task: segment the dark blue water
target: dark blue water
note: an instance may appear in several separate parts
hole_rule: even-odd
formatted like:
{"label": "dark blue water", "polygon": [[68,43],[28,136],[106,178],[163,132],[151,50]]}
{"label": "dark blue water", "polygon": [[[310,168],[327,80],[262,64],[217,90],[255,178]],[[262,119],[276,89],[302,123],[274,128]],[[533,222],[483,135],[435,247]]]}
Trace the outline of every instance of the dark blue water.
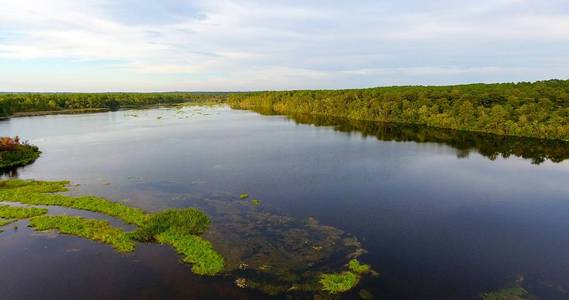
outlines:
{"label": "dark blue water", "polygon": [[[21,118],[0,121],[0,135],[18,135],[39,146],[44,155],[32,165],[17,171],[20,178],[47,179],[68,179],[80,185],[78,192],[100,195],[151,211],[167,208],[188,206],[191,198],[209,197],[213,194],[238,195],[246,192],[262,200],[264,207],[298,219],[315,218],[322,224],[333,226],[357,237],[368,252],[360,258],[382,274],[376,279],[367,279],[348,297],[357,298],[357,291],[362,287],[381,299],[475,299],[485,291],[501,289],[523,277],[522,286],[538,299],[569,299],[569,163],[564,160],[567,147],[534,140],[508,140],[429,129],[388,127],[370,124],[300,118],[295,121],[283,116],[264,116],[254,112],[217,108],[193,107],[182,113],[167,109]],[[131,255],[116,254],[109,247],[71,237],[48,237],[31,233],[23,223],[17,231],[8,228],[0,236],[0,293],[10,299],[60,298],[137,299],[173,298],[188,299],[266,298],[262,293],[236,288],[231,279],[194,277],[188,267],[177,263],[177,257],[171,249],[154,245],[144,245]]]}

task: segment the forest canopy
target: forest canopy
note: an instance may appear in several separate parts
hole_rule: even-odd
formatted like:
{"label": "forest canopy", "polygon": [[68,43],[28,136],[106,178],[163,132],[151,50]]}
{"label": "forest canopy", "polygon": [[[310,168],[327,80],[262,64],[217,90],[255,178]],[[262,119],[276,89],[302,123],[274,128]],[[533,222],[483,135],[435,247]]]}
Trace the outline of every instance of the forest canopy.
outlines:
{"label": "forest canopy", "polygon": [[449,86],[416,86],[384,87],[365,89],[339,90],[310,90],[271,92],[261,92],[230,95],[228,102],[234,108],[266,108],[281,113],[306,113],[363,120],[425,125],[435,127],[516,136],[569,140],[569,80],[549,80],[547,81],[493,84],[476,84]]}
{"label": "forest canopy", "polygon": [[171,93],[8,93],[0,94],[0,117],[6,117],[16,113],[28,112],[51,111],[93,109],[101,109],[116,110],[121,108],[136,107],[140,107],[159,104],[171,104],[195,101],[220,101],[225,97],[225,93],[187,92],[173,92]]}
{"label": "forest canopy", "polygon": [[184,92],[162,93],[12,93],[0,94],[0,117],[7,117],[16,113],[92,109],[102,109],[113,110],[132,107],[142,107],[150,105],[208,101],[229,103],[234,109],[265,108],[281,113],[305,113],[361,120],[412,124],[466,131],[472,131],[511,136],[520,136],[553,139],[569,140],[569,80],[549,80],[547,81],[491,84],[475,84],[448,86],[408,86],[342,90],[314,90],[276,91],[241,93],[214,93]]}

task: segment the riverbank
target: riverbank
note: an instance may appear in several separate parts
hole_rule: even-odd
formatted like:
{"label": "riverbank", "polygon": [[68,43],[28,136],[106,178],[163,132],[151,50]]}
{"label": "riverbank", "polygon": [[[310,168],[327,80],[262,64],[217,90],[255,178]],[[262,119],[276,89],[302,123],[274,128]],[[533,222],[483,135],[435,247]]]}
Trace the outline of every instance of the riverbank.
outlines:
{"label": "riverbank", "polygon": [[190,102],[222,102],[226,97],[226,93],[190,92],[173,92],[169,93],[12,93],[0,94],[0,118],[57,114],[66,114],[85,113],[134,108],[142,108],[169,105],[173,105]]}

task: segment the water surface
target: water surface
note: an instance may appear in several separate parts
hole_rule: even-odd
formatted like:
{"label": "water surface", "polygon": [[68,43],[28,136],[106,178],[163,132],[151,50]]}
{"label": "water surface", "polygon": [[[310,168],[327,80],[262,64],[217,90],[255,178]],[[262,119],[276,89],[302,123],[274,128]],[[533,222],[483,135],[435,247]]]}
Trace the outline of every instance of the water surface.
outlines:
{"label": "water surface", "polygon": [[[0,135],[18,135],[39,146],[44,155],[32,165],[17,171],[19,178],[70,180],[77,185],[72,193],[95,194],[151,211],[196,205],[205,200],[228,201],[244,192],[262,200],[261,211],[299,222],[316,219],[319,224],[333,227],[350,237],[355,237],[368,252],[360,258],[381,273],[380,277],[367,279],[347,298],[357,298],[358,289],[364,288],[379,298],[419,299],[476,299],[482,292],[503,288],[523,276],[523,287],[540,299],[569,298],[569,165],[566,145],[527,139],[509,139],[441,130],[299,116],[274,116],[226,108],[191,107],[184,110],[164,109],[20,118],[0,122]],[[258,291],[236,288],[231,277],[204,278],[193,276],[189,267],[180,264],[174,250],[156,245],[141,245],[134,254],[125,255],[114,252],[111,247],[72,237],[32,233],[21,221],[17,231],[8,226],[0,236],[0,292],[9,299],[63,298],[102,299],[152,299],[156,298],[203,299],[247,299],[268,297]],[[213,217],[219,225],[212,235],[232,231],[225,222],[232,215],[226,212]],[[256,229],[256,235],[270,235],[270,231]],[[232,245],[238,245],[241,235],[233,235]]]}

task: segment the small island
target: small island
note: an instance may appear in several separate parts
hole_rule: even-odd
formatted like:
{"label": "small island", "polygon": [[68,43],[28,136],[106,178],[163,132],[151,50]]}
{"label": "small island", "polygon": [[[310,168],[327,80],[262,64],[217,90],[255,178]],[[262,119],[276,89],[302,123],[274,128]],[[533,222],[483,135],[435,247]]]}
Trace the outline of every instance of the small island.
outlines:
{"label": "small island", "polygon": [[5,169],[25,166],[30,164],[40,157],[41,152],[37,146],[32,145],[27,142],[22,142],[18,136],[14,137],[0,137],[0,169]]}

